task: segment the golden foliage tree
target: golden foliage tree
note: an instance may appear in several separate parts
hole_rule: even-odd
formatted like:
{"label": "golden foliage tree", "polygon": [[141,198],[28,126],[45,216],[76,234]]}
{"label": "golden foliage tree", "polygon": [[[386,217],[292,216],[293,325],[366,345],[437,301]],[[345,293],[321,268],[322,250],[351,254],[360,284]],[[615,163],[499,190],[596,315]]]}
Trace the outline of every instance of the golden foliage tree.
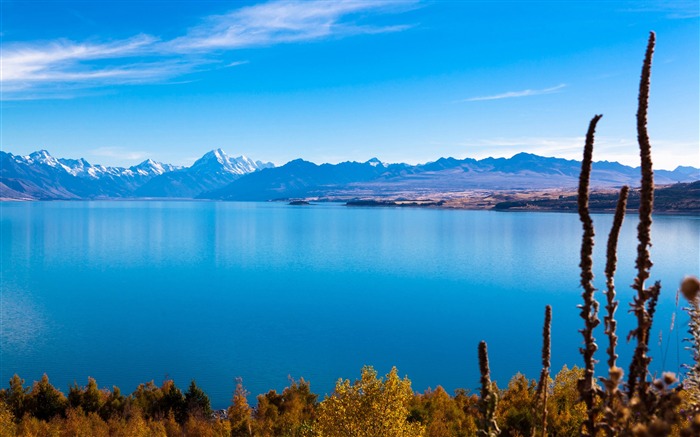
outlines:
{"label": "golden foliage tree", "polygon": [[0,437],[7,437],[14,436],[16,432],[15,430],[16,428],[14,421],[14,417],[8,406],[6,404],[4,400],[0,399]]}
{"label": "golden foliage tree", "polygon": [[578,382],[584,376],[584,370],[575,366],[570,369],[565,365],[555,377],[548,402],[548,429],[551,436],[579,436],[581,426],[586,418],[586,405],[580,399],[577,386]]}
{"label": "golden foliage tree", "polygon": [[370,365],[362,369],[361,378],[352,383],[348,380],[339,380],[336,384],[333,394],[322,402],[319,407],[316,429],[320,437],[403,437],[424,436],[423,426],[418,423],[409,421],[409,404],[413,396],[410,380],[400,378],[395,367],[383,378],[377,378],[377,372]]}
{"label": "golden foliage tree", "polygon": [[236,437],[251,436],[252,434],[251,414],[252,410],[248,403],[247,398],[248,393],[243,386],[241,378],[236,378],[236,388],[232,400],[232,404],[228,409],[228,416],[231,427],[231,436]]}
{"label": "golden foliage tree", "polygon": [[257,397],[258,403],[254,411],[254,435],[261,437],[283,436],[296,437],[310,435],[315,415],[317,400],[317,395],[311,392],[309,383],[302,378],[298,382],[292,379],[290,386],[285,388],[280,395],[274,390]]}
{"label": "golden foliage tree", "polygon": [[478,413],[476,408],[477,398],[473,396],[469,396],[465,390],[459,390],[453,398],[439,385],[435,390],[428,389],[422,394],[417,394],[411,403],[411,419],[426,425],[426,437],[461,437],[472,436],[476,434],[476,425],[475,418]]}
{"label": "golden foliage tree", "polygon": [[501,431],[500,436],[510,436],[531,435],[535,422],[535,418],[533,412],[533,408],[536,403],[536,384],[534,380],[529,380],[522,374],[518,372],[510,381],[507,388],[503,391],[498,404],[496,413]]}

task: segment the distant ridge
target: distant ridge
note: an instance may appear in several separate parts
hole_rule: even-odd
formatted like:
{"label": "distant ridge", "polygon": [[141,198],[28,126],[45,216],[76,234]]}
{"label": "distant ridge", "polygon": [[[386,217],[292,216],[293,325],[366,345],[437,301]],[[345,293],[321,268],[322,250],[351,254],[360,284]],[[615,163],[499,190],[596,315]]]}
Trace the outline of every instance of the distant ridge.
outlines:
{"label": "distant ridge", "polygon": [[[500,191],[507,190],[535,190],[577,187],[581,162],[557,158],[549,158],[527,153],[519,153],[510,158],[463,159],[441,158],[434,162],[413,166],[406,164],[385,164],[375,159],[363,163],[346,162],[335,165],[328,164],[318,165],[302,160],[292,161],[282,166],[248,175],[223,188],[202,194],[199,198],[229,200],[267,200],[292,198],[327,197],[342,199],[373,196],[388,197],[458,193],[471,190]],[[593,165],[592,186],[599,188],[619,187],[624,184],[635,186],[639,184],[639,170],[622,164],[602,161]],[[656,170],[655,174],[658,185],[700,180],[700,170],[690,167],[678,167],[675,171]]]}
{"label": "distant ridge", "polygon": [[[219,148],[205,154],[190,167],[179,167],[148,160],[131,167],[108,167],[91,164],[84,159],[56,159],[43,149],[23,157],[0,151],[0,199],[43,200],[115,199],[142,198],[169,198],[261,201],[294,198],[343,198],[429,195],[436,193],[458,194],[472,190],[491,191],[571,188],[577,186],[580,167],[579,161],[519,153],[510,158],[458,159],[450,157],[419,165],[385,163],[376,158],[363,162],[349,162],[319,165],[299,158],[279,167],[243,156],[231,157]],[[617,187],[626,184],[636,186],[639,182],[639,170],[616,162],[601,161],[593,164],[592,186],[599,188]],[[700,170],[694,167],[680,166],[673,171],[655,170],[656,183],[660,185],[700,180]]]}

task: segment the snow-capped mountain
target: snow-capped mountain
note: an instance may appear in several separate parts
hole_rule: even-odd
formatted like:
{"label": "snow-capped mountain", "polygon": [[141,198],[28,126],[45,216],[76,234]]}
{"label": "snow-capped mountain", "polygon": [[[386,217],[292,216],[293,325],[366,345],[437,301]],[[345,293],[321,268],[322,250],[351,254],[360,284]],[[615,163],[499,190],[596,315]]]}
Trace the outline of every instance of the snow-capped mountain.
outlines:
{"label": "snow-capped mountain", "polygon": [[93,179],[97,179],[107,176],[127,176],[132,177],[137,175],[149,177],[160,175],[167,172],[180,169],[181,167],[161,163],[148,159],[137,165],[128,168],[120,167],[108,167],[100,165],[92,165],[83,158],[76,159],[56,158],[51,155],[48,151],[42,149],[25,156],[13,155],[14,161],[21,164],[33,165],[37,166],[41,165],[64,171],[74,176]]}
{"label": "snow-capped mountain", "polygon": [[164,174],[154,178],[134,192],[137,197],[157,197],[192,198],[206,192],[222,188],[242,176],[267,168],[274,167],[274,164],[255,161],[245,156],[233,157],[228,156],[223,150],[219,148],[206,153],[190,167]]}
{"label": "snow-capped mountain", "polygon": [[[259,169],[273,166],[273,164],[254,161],[244,156],[232,158],[219,148],[206,154],[191,167],[185,168],[148,159],[137,165],[129,167],[110,167],[92,164],[83,158],[75,159],[55,158],[47,150],[40,150],[24,156],[4,152],[0,152],[0,198],[43,199],[77,199],[155,197],[193,197],[204,191],[220,188],[241,176]],[[153,184],[148,185],[153,179],[158,179]]]}
{"label": "snow-capped mountain", "polygon": [[266,168],[274,167],[273,163],[264,163],[260,161],[254,161],[246,156],[232,157],[228,156],[223,150],[219,148],[206,153],[187,170],[192,171],[200,171],[205,170],[228,173],[238,175],[242,175]]}
{"label": "snow-capped mountain", "polygon": [[[417,165],[383,163],[375,157],[365,162],[348,162],[319,165],[298,159],[279,167],[242,156],[230,157],[220,148],[206,153],[190,167],[183,168],[148,160],[129,168],[94,165],[83,159],[56,159],[43,149],[23,157],[0,151],[0,198],[31,199],[165,198],[199,198],[233,200],[263,200],[304,197],[348,197],[374,195],[383,196],[428,193],[460,193],[466,190],[519,190],[569,188],[577,185],[581,164],[577,161],[519,153],[510,158],[461,159],[441,158],[433,162]],[[591,183],[594,188],[617,187],[625,184],[635,187],[639,182],[639,170],[614,162],[593,162]],[[655,182],[660,185],[700,180],[700,170],[693,167],[679,167],[673,171],[655,170]]]}
{"label": "snow-capped mountain", "polygon": [[144,176],[157,176],[166,173],[182,169],[183,167],[179,166],[175,166],[170,164],[165,164],[151,160],[152,159],[148,159],[135,166],[130,167],[125,170],[123,174],[138,174]]}

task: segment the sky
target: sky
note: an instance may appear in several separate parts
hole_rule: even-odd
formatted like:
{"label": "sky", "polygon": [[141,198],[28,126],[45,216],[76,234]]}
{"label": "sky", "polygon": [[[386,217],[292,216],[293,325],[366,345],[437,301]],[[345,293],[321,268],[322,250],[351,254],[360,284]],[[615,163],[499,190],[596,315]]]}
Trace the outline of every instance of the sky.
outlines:
{"label": "sky", "polygon": [[519,152],[581,160],[584,133],[593,114],[604,114],[598,126],[594,158],[638,166],[635,120],[639,74],[649,31],[657,32],[649,113],[649,131],[655,168],[672,169],[679,165],[700,166],[700,1],[442,1],[438,0],[240,1],[0,1],[0,149],[22,155],[44,148],[56,157],[83,158],[94,164],[130,166],[147,159],[186,166],[211,149],[222,148],[230,155],[283,164],[298,157],[315,162],[365,161],[374,157],[386,162],[424,163],[448,156],[459,158],[509,157]]}

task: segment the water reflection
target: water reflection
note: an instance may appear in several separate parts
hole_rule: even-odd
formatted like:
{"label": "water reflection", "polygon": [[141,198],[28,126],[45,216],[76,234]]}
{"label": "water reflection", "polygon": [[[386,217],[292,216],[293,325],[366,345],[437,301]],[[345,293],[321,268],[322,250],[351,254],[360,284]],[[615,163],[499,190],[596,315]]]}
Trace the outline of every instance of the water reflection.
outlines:
{"label": "water reflection", "polygon": [[[489,341],[493,375],[502,387],[517,370],[536,378],[540,367],[539,350],[543,307],[553,304],[553,368],[580,363],[578,260],[581,226],[576,215],[380,208],[354,209],[332,204],[301,208],[272,203],[157,202],[69,202],[1,204],[2,332],[1,382],[16,372],[30,381],[47,372],[60,388],[93,375],[101,383],[132,391],[137,383],[170,375],[182,387],[195,377],[219,407],[230,401],[232,377],[243,376],[252,394],[286,386],[288,375],[310,378],[317,392],[328,392],[337,378],[355,376],[363,364],[372,364],[385,373],[393,364],[412,379],[417,390],[440,384],[448,389],[477,386],[476,346],[481,339]],[[684,274],[698,274],[700,222],[697,217],[658,216],[653,224],[652,277],[664,283],[653,336],[663,329],[664,342],[674,307],[675,288]],[[618,313],[621,339],[631,327],[634,319],[625,310],[631,298],[636,250],[636,217],[628,216],[620,237],[618,292],[622,301]],[[604,241],[613,217],[594,215],[598,243],[594,249],[595,285],[603,289]],[[667,355],[666,369],[676,370],[683,345],[677,342],[651,348],[655,356]],[[623,362],[630,347],[624,344],[619,347]]]}

